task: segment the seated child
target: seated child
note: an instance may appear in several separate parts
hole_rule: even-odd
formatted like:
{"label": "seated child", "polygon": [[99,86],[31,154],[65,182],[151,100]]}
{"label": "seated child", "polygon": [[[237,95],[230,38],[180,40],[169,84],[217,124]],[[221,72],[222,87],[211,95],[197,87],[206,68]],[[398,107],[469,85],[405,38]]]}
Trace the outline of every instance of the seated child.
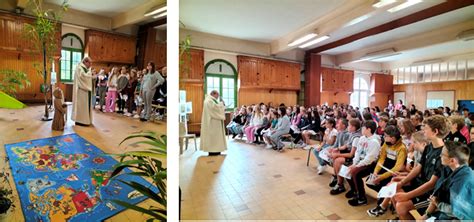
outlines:
{"label": "seated child", "polygon": [[442,165],[450,169],[451,174],[443,174],[437,182],[433,193],[430,197],[430,204],[423,217],[424,220],[434,216],[438,220],[466,220],[474,218],[474,202],[472,201],[474,198],[474,174],[467,164],[468,162],[470,149],[463,144],[448,141],[442,149],[441,160]]}
{"label": "seated child", "polygon": [[64,116],[65,118],[65,114],[67,111],[67,106],[63,101],[63,93],[61,89],[60,88],[56,88],[53,92],[54,100],[54,108],[55,110],[52,125],[52,130],[54,130],[59,131],[64,129],[65,121]]}
{"label": "seated child", "polygon": [[380,137],[375,134],[376,128],[376,124],[373,120],[369,120],[363,123],[362,131],[362,135],[359,140],[356,151],[355,156],[353,159],[353,164],[347,168],[352,178],[348,180],[352,192],[354,193],[353,198],[347,202],[352,206],[367,205],[367,199],[365,195],[365,191],[364,184],[362,178],[369,175],[374,169],[380,152]]}
{"label": "seated child", "polygon": [[381,149],[380,155],[374,170],[373,174],[375,178],[372,186],[371,184],[367,184],[368,187],[378,192],[381,188],[389,183],[393,176],[391,172],[387,171],[380,166],[384,166],[394,172],[398,173],[399,171],[403,170],[406,161],[407,155],[407,149],[402,141],[402,138],[399,130],[394,126],[387,126],[384,133],[385,142]]}

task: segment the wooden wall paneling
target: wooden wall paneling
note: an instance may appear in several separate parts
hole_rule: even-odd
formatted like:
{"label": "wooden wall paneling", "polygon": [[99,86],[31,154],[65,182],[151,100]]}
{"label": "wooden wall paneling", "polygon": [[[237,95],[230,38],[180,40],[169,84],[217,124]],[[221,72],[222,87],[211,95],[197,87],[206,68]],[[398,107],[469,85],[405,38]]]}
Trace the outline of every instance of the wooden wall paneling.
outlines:
{"label": "wooden wall paneling", "polygon": [[86,30],[85,35],[86,43],[85,52],[94,60],[92,61],[101,62],[118,63],[133,64],[135,63],[136,41],[135,37],[131,37],[108,33],[92,30]]}
{"label": "wooden wall paneling", "polygon": [[266,103],[271,102],[275,105],[279,105],[279,104],[283,103],[288,106],[289,105],[293,105],[297,104],[297,92],[289,90],[280,90],[258,89],[249,88],[247,89],[240,89],[238,96],[238,102],[239,106],[243,105],[256,104],[261,102]]}
{"label": "wooden wall paneling", "polygon": [[326,102],[330,105],[331,105],[335,102],[337,102],[339,104],[343,103],[345,104],[349,104],[350,102],[350,94],[347,92],[326,91],[325,91],[323,92],[321,92],[321,103],[326,103]]}
{"label": "wooden wall paneling", "polygon": [[251,59],[247,57],[240,57],[239,55],[238,60],[238,70],[240,82],[240,86],[243,87],[249,86],[253,86],[256,84],[255,81],[258,71],[258,61],[254,59]]}
{"label": "wooden wall paneling", "polygon": [[[455,106],[457,100],[474,100],[474,80],[464,80],[462,81],[439,82],[433,83],[424,83],[410,84],[394,85],[393,92],[405,92],[407,105],[415,104],[419,109],[426,109],[426,97],[428,91],[434,91],[455,90]],[[450,107],[453,108],[458,108],[456,107]]]}
{"label": "wooden wall paneling", "polygon": [[200,128],[203,108],[204,94],[204,87],[203,83],[199,83],[189,82],[185,83],[183,82],[181,83],[180,84],[180,90],[185,90],[186,92],[186,100],[192,102],[192,107],[193,113],[190,114],[188,125],[188,132],[193,133],[198,133],[200,132]]}
{"label": "wooden wall paneling", "polygon": [[180,81],[182,81],[187,82],[185,81],[203,82],[204,80],[204,52],[203,50],[191,49],[189,52],[189,57],[187,54],[183,54],[184,58],[182,58],[183,63],[180,67]]}

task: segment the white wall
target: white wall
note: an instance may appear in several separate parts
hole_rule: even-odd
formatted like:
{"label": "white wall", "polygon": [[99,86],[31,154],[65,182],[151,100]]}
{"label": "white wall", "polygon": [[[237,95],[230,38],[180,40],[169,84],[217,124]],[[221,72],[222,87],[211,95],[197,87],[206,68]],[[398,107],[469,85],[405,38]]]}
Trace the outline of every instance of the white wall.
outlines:
{"label": "white wall", "polygon": [[85,28],[79,27],[80,26],[75,26],[64,24],[62,24],[62,36],[69,33],[72,33],[76,35],[80,38],[84,45],[85,47]]}
{"label": "white wall", "polygon": [[221,59],[225,60],[229,62],[233,65],[236,70],[238,69],[237,64],[237,55],[232,53],[218,52],[220,51],[210,50],[204,50],[204,65],[205,65],[209,62],[215,59]]}

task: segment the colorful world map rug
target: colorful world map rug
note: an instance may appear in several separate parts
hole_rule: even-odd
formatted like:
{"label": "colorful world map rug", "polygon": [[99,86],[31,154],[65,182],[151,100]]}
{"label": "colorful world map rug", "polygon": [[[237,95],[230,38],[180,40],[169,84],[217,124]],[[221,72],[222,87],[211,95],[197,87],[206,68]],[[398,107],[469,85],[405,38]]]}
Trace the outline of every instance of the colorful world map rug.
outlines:
{"label": "colorful world map rug", "polygon": [[[72,221],[91,222],[104,220],[125,209],[121,206],[110,201],[116,199],[136,204],[146,199],[128,186],[115,179],[109,179],[113,166],[119,162],[76,134],[71,134],[56,137],[34,140],[5,145],[6,151],[9,158],[13,176],[20,199],[22,208],[26,221],[46,221],[55,222]],[[121,174],[116,178],[126,181],[134,181],[147,186],[152,185],[140,177]]]}

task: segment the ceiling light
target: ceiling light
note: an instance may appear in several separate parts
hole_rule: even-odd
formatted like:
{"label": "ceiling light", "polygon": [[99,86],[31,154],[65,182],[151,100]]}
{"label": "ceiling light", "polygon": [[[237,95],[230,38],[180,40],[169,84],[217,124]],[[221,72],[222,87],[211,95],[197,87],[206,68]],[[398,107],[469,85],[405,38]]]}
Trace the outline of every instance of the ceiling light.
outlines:
{"label": "ceiling light", "polygon": [[401,54],[400,52],[397,52],[392,48],[388,49],[386,49],[374,52],[368,53],[367,54],[352,62],[358,62],[370,60],[374,60],[388,57]]}
{"label": "ceiling light", "polygon": [[410,66],[418,66],[430,64],[440,63],[444,61],[443,60],[438,58],[439,59],[436,59],[426,60],[413,62]]}
{"label": "ceiling light", "polygon": [[457,36],[458,39],[466,41],[474,40],[474,29],[471,29],[467,30],[460,32]]}
{"label": "ceiling light", "polygon": [[385,6],[389,5],[397,1],[395,0],[379,0],[378,2],[372,5],[372,6],[377,8],[381,8]]}
{"label": "ceiling light", "polygon": [[305,48],[307,47],[323,41],[329,38],[329,36],[325,35],[306,43],[298,47],[301,48]]}
{"label": "ceiling light", "polygon": [[367,19],[373,15],[371,14],[368,14],[361,16],[352,20],[343,27],[346,27],[351,26],[363,21]]}
{"label": "ceiling light", "polygon": [[154,18],[154,19],[162,17],[167,15],[167,12],[166,11],[162,13],[152,17]]}
{"label": "ceiling light", "polygon": [[146,16],[151,16],[167,10],[167,6],[166,5],[161,7],[160,7],[145,14],[143,15]]}
{"label": "ceiling light", "polygon": [[407,2],[406,2],[394,7],[387,10],[388,11],[392,13],[396,12],[398,11],[409,7],[422,2],[422,0],[407,0]]}
{"label": "ceiling light", "polygon": [[312,33],[308,34],[288,44],[289,47],[292,47],[298,45],[311,39],[317,36],[317,34],[315,33]]}

